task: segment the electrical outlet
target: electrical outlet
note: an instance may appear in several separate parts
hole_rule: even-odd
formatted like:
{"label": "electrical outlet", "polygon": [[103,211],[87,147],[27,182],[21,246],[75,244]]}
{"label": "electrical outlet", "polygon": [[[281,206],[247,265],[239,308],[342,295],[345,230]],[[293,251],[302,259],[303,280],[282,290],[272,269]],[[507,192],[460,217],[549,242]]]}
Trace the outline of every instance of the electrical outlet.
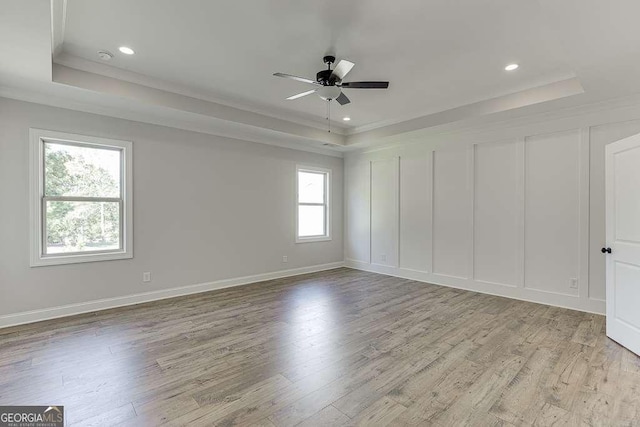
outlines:
{"label": "electrical outlet", "polygon": [[386,254],[382,254],[380,257],[381,262],[386,262],[387,260]]}
{"label": "electrical outlet", "polygon": [[150,282],[151,280],[151,272],[143,272],[143,282]]}
{"label": "electrical outlet", "polygon": [[284,255],[282,258],[282,262],[285,263],[289,262],[288,261],[288,256]]}
{"label": "electrical outlet", "polygon": [[576,278],[572,278],[570,281],[570,288],[575,289],[579,288],[578,287],[578,280]]}

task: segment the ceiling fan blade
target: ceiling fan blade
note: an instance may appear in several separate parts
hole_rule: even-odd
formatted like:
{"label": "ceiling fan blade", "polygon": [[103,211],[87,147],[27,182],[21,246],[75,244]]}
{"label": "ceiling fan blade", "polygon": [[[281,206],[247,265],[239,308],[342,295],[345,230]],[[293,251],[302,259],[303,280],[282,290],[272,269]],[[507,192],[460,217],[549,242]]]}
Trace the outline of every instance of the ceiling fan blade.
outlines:
{"label": "ceiling fan blade", "polygon": [[343,88],[355,88],[376,89],[384,89],[388,88],[390,82],[380,81],[366,81],[362,82],[346,82],[339,85]]}
{"label": "ceiling fan blade", "polygon": [[336,66],[334,69],[331,76],[337,78],[337,80],[343,80],[344,78],[350,71],[354,66],[355,64],[349,61],[345,60],[341,60]]}
{"label": "ceiling fan blade", "polygon": [[343,93],[339,93],[341,94],[335,99],[340,105],[344,105],[350,103],[350,101],[348,97]]}
{"label": "ceiling fan blade", "polygon": [[281,73],[275,73],[272,75],[279,77],[286,78],[309,84],[320,85],[318,82],[310,79],[305,78],[287,74]]}
{"label": "ceiling fan blade", "polygon": [[316,92],[315,88],[314,90],[311,90],[294,95],[291,96],[285,99],[289,100],[294,100],[311,94]]}

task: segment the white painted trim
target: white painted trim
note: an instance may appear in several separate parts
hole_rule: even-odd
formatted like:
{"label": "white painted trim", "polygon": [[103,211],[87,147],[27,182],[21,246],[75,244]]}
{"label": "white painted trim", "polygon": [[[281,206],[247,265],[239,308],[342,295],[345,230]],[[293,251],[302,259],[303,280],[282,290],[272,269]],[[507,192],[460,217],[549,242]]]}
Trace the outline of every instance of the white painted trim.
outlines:
{"label": "white painted trim", "polygon": [[67,16],[67,0],[51,0],[51,53],[52,59],[61,54],[65,36]]}
{"label": "white painted trim", "polygon": [[401,226],[400,221],[401,217],[400,210],[400,190],[401,192],[400,183],[401,176],[400,171],[400,156],[394,156],[395,172],[396,182],[396,186],[395,199],[393,204],[395,211],[396,221],[396,231],[395,235],[396,245],[396,252],[395,267],[398,268],[400,267],[400,241],[401,235],[400,237]]}
{"label": "white painted trim", "polygon": [[476,282],[481,283],[488,285],[495,285],[513,288],[517,287],[517,285],[513,284],[504,283],[486,280],[476,279],[474,279]]}
{"label": "white painted trim", "polygon": [[370,264],[352,260],[347,260],[344,267],[371,272],[443,286],[502,297],[559,307],[598,314],[605,314],[605,301],[591,299],[585,300],[573,295],[561,294],[526,288],[510,287],[469,279],[452,277],[398,268]]}
{"label": "white painted trim", "polygon": [[590,150],[590,127],[582,127],[580,131],[579,162],[579,244],[577,249],[578,257],[578,271],[577,275],[578,285],[578,293],[580,297],[585,300],[589,300],[589,264],[590,238]]}
{"label": "white painted trim", "polygon": [[344,266],[344,262],[330,263],[254,275],[220,280],[191,285],[112,298],[103,299],[18,313],[0,316],[0,328],[2,328],[81,314],[160,300],[250,284],[259,282],[322,271],[340,268]]}
{"label": "white painted trim", "polygon": [[434,254],[435,250],[435,243],[436,233],[434,216],[435,218],[435,188],[436,166],[436,151],[432,149],[433,150],[429,150],[431,166],[430,173],[431,173],[429,185],[430,198],[429,202],[430,216],[429,220],[430,222],[430,229],[429,256],[429,261],[428,272],[433,274],[435,270],[435,258]]}
{"label": "white painted trim", "polygon": [[[30,240],[30,266],[35,267],[90,262],[118,260],[133,258],[133,142],[127,141],[90,136],[33,128],[29,128],[29,172],[30,228],[29,232]],[[84,146],[91,145],[98,147],[114,147],[122,151],[121,164],[122,207],[121,228],[120,237],[122,241],[122,248],[118,251],[51,255],[43,256],[43,210],[42,203],[44,192],[44,183],[43,148],[46,141],[58,141],[62,143],[77,143]]]}
{"label": "white painted trim", "polygon": [[373,161],[369,159],[368,164],[369,168],[368,169],[368,194],[369,210],[368,214],[369,234],[369,242],[368,262],[373,263],[372,245],[373,239],[373,232],[372,215],[373,185],[372,181],[373,177]]}
{"label": "white painted trim", "polygon": [[517,287],[525,289],[525,237],[526,227],[525,223],[526,207],[526,164],[525,147],[526,139],[524,136],[516,139],[517,161],[517,167],[518,179],[517,183],[518,205],[518,218],[517,255]]}
{"label": "white painted trim", "polygon": [[477,148],[477,144],[472,144],[467,151],[467,191],[469,192],[470,204],[469,218],[470,224],[470,242],[467,253],[468,261],[469,262],[467,276],[474,281],[475,278],[475,252],[476,238],[475,234],[476,230],[476,223],[475,219],[476,213],[476,172],[477,168],[476,164]]}
{"label": "white painted trim", "polygon": [[401,255],[402,233],[401,203],[402,193],[402,160],[401,156],[397,156],[397,180],[396,199],[395,203],[397,216],[396,217],[397,226],[396,241],[397,246],[396,251],[396,267],[401,268]]}
{"label": "white painted trim", "polygon": [[435,150],[428,150],[428,167],[427,172],[429,175],[430,182],[426,189],[428,193],[428,201],[429,211],[428,215],[429,231],[428,237],[429,241],[426,255],[427,261],[427,272],[434,272],[434,237],[435,233],[434,228],[434,209],[435,169]]}

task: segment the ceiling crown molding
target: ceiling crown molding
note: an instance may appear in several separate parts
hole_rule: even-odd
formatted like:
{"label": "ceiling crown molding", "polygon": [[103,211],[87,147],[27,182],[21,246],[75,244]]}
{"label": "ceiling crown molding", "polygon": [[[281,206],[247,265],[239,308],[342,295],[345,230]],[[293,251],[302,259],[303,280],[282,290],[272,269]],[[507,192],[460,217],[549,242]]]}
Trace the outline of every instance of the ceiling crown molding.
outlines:
{"label": "ceiling crown molding", "polygon": [[87,97],[87,91],[76,89],[72,91],[61,85],[42,84],[34,85],[32,81],[25,85],[15,81],[11,81],[12,85],[0,86],[0,98],[6,98],[116,118],[218,136],[225,138],[253,142],[336,157],[343,157],[343,153],[340,149],[330,148],[317,141],[293,136],[277,132],[236,125],[227,121],[208,118],[184,112],[171,111],[167,108],[151,106],[142,108],[141,104],[131,102],[125,99],[106,95],[102,95],[102,102],[98,103]]}
{"label": "ceiling crown molding", "polygon": [[479,102],[408,120],[378,128],[349,135],[346,143],[350,148],[376,144],[385,139],[423,129],[436,128],[440,126],[463,121],[476,117],[487,116],[498,113],[565,98],[584,93],[584,89],[576,77],[565,80]]}
{"label": "ceiling crown molding", "polygon": [[[300,114],[293,113],[269,106],[258,105],[248,100],[240,100],[227,97],[175,83],[97,62],[71,55],[63,51],[54,57],[54,67],[58,65],[103,76],[160,90],[170,93],[181,95],[236,109],[290,122],[324,131],[327,131],[326,119],[319,119],[312,115]],[[332,133],[343,135],[347,134],[347,129],[342,123],[332,122]]]}

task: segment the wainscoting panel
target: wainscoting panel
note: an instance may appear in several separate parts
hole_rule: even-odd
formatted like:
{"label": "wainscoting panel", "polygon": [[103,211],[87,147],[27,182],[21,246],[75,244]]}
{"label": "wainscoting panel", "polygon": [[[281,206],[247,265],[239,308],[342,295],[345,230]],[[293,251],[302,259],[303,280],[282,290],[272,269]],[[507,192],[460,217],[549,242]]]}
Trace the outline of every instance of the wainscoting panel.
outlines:
{"label": "wainscoting panel", "polygon": [[346,208],[347,212],[346,223],[347,223],[345,245],[346,245],[345,258],[357,261],[366,262],[370,262],[370,218],[371,172],[370,161],[359,161],[350,165],[345,172],[346,180],[348,183],[346,189]]}
{"label": "wainscoting panel", "polygon": [[434,152],[433,211],[433,270],[436,274],[461,278],[469,277],[471,262],[469,255],[472,242],[472,193],[470,183],[471,149],[453,150],[438,151]]}
{"label": "wainscoting panel", "polygon": [[371,262],[375,264],[398,267],[399,207],[399,160],[397,156],[389,159],[377,160],[371,162]]}
{"label": "wainscoting panel", "polygon": [[432,160],[432,151],[415,157],[405,157],[400,159],[400,264],[402,268],[419,271],[431,271],[432,193],[432,181],[433,177]]}
{"label": "wainscoting panel", "polygon": [[578,295],[578,284],[580,244],[580,206],[579,202],[580,184],[580,129],[570,131],[548,134],[526,138],[525,145],[526,170],[525,183],[525,288],[574,295]]}
{"label": "wainscoting panel", "polygon": [[518,286],[521,267],[520,263],[520,228],[522,212],[521,205],[520,188],[522,169],[519,163],[519,145],[510,141],[508,142],[474,145],[475,150],[474,243],[474,276],[476,280],[510,286]]}

